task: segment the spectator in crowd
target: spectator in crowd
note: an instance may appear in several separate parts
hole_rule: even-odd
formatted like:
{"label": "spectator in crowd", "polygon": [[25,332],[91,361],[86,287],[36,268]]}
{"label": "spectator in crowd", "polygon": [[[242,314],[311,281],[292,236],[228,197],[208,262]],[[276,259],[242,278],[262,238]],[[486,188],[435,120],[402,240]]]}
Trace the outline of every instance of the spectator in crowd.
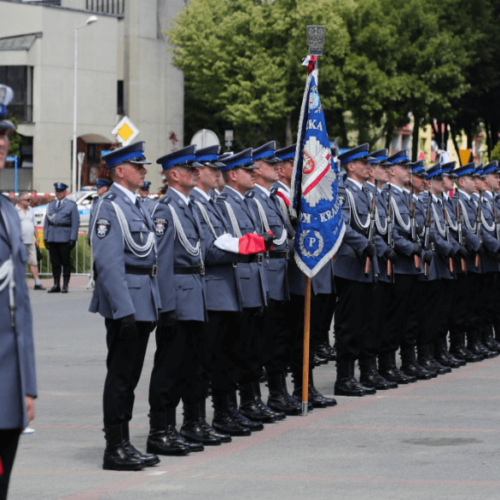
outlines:
{"label": "spectator in crowd", "polygon": [[37,264],[37,253],[36,248],[39,247],[39,237],[36,225],[34,213],[29,204],[31,200],[31,196],[28,194],[21,194],[18,203],[16,207],[21,223],[22,239],[27,251],[30,268],[32,274],[35,281],[34,290],[45,290],[45,287],[41,284],[38,273]]}

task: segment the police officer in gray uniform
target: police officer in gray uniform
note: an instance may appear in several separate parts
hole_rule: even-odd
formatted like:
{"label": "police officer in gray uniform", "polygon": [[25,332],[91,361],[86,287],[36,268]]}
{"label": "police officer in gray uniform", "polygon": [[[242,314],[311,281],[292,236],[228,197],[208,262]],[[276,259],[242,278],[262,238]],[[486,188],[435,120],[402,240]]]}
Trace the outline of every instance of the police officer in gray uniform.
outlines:
{"label": "police officer in gray uniform", "polygon": [[[34,418],[34,399],[37,395],[31,308],[25,276],[26,265],[28,256],[21,238],[20,221],[14,206],[5,196],[0,195],[0,277],[0,322],[1,326],[0,357],[0,392],[1,396],[0,411],[0,463],[3,468],[3,473],[0,477],[0,500],[6,500],[10,477],[21,433]],[[13,96],[12,88],[0,84],[0,172],[4,167],[10,144],[9,136],[16,128],[8,118],[6,108]]]}
{"label": "police officer in gray uniform", "polygon": [[208,320],[204,325],[204,393],[200,408],[200,422],[206,426],[205,402],[208,395],[208,385],[211,381],[214,412],[213,428],[220,433],[219,438],[224,442],[229,441],[231,436],[251,435],[250,429],[241,425],[233,419],[229,412],[229,393],[235,389],[237,367],[245,362],[238,348],[242,343],[242,339],[237,337],[244,331],[238,325],[242,308],[242,300],[243,292],[237,274],[238,265],[249,260],[248,255],[266,251],[272,246],[273,239],[271,235],[259,236],[251,232],[239,238],[232,237],[227,232],[223,218],[210,195],[211,190],[219,186],[220,169],[226,165],[218,161],[219,145],[196,150],[196,161],[204,166],[198,168],[199,175],[197,184],[190,194],[190,198],[204,231],[202,240],[205,258],[205,279],[207,302]]}
{"label": "police officer in gray uniform", "polygon": [[[44,243],[50,254],[54,284],[48,293],[68,292],[68,286],[70,279],[71,270],[70,257],[71,250],[75,247],[78,236],[79,223],[80,219],[77,206],[75,202],[66,198],[67,190],[68,186],[63,183],[55,183],[56,199],[47,205],[47,211],[44,223]],[[60,286],[61,266],[63,277],[63,284],[62,291]]]}
{"label": "police officer in gray uniform", "polygon": [[[105,179],[97,179],[96,183],[96,187],[97,197],[94,197],[92,201],[91,208],[91,218],[96,206],[101,198],[106,194],[109,189],[111,185],[111,182]],[[89,222],[89,227],[91,226],[91,222]]]}
{"label": "police officer in gray uniform", "polygon": [[141,201],[148,211],[151,211],[153,206],[155,205],[155,200],[154,200],[149,197],[150,193],[150,188],[151,182],[149,181],[144,181],[143,185],[138,189],[137,193],[140,201]]}
{"label": "police officer in gray uniform", "polygon": [[142,184],[147,171],[143,165],[149,164],[144,155],[144,142],[140,141],[113,151],[103,157],[110,172],[113,183],[108,193],[98,203],[90,229],[92,250],[95,257],[95,286],[89,311],[104,316],[107,333],[106,340],[108,349],[106,378],[103,397],[104,427],[106,446],[102,468],[110,470],[141,470],[145,467],[156,465],[159,461],[158,456],[141,454],[129,441],[129,422],[132,418],[134,399],[134,391],[140,379],[149,336],[158,318],[158,311],[161,306],[157,277],[157,249],[156,236],[149,213],[143,210],[135,192]]}

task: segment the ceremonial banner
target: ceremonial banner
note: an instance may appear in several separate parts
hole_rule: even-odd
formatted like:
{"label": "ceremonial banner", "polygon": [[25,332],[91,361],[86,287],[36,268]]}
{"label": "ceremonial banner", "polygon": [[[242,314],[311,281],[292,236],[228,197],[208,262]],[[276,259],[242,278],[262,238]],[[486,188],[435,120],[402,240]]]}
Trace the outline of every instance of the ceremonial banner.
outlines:
{"label": "ceremonial banner", "polygon": [[291,214],[299,219],[295,239],[295,260],[298,266],[307,277],[311,278],[316,275],[329,259],[333,257],[341,244],[345,229],[342,217],[342,209],[337,197],[338,180],[334,165],[323,112],[317,86],[318,70],[314,69],[308,74],[301,110],[297,146],[292,177]]}

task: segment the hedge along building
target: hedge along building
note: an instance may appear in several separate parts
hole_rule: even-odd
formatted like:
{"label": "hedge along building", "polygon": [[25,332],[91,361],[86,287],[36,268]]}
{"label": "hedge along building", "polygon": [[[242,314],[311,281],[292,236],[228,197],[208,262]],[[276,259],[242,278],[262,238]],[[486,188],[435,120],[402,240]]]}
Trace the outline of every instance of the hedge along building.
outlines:
{"label": "hedge along building", "polygon": [[[78,51],[77,152],[85,154],[80,185],[94,184],[101,152],[115,140],[111,132],[123,115],[128,116],[140,132],[136,140],[146,140],[146,155],[153,160],[147,178],[152,181],[152,193],[161,186],[161,176],[153,161],[173,149],[169,136],[173,131],[179,140],[177,148],[183,145],[183,104],[184,88],[182,72],[173,67],[162,30],[167,29],[167,23],[184,5],[184,0],[77,0],[31,1],[0,0],[0,81],[14,88],[16,98],[9,108],[18,121],[18,130],[22,137],[20,148],[18,176],[18,190],[53,191],[53,182],[58,181],[71,185],[73,121],[75,28],[84,25],[91,15],[97,16],[98,22],[78,30]],[[12,191],[14,186],[14,168],[7,168],[0,174],[0,191]]]}

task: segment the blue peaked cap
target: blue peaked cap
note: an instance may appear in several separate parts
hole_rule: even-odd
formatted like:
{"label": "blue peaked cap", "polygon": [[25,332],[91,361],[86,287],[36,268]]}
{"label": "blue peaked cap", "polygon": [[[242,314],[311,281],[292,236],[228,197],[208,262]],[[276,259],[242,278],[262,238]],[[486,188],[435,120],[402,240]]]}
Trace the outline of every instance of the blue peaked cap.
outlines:
{"label": "blue peaked cap", "polygon": [[384,148],[371,153],[370,152],[370,156],[374,159],[370,160],[370,164],[378,165],[376,164],[382,164],[386,162],[388,157],[388,149]]}
{"label": "blue peaked cap", "polygon": [[483,163],[480,163],[476,166],[475,173],[473,174],[475,178],[476,177],[480,178],[484,176],[483,167]]}
{"label": "blue peaked cap", "polygon": [[68,186],[66,184],[62,183],[58,182],[60,183],[54,183],[54,186],[56,190],[67,190],[68,188]]}
{"label": "blue peaked cap", "polygon": [[230,155],[222,161],[226,165],[220,171],[225,172],[235,168],[254,169],[258,169],[258,167],[253,164],[252,148],[248,148],[237,154]]}
{"label": "blue peaked cap", "polygon": [[109,187],[111,184],[111,182],[107,180],[103,179],[97,179],[96,183],[96,187],[101,187],[105,186]]}
{"label": "blue peaked cap", "polygon": [[495,160],[486,165],[483,170],[484,174],[486,175],[494,173],[498,173],[498,162],[499,161]]}
{"label": "blue peaked cap", "polygon": [[411,162],[410,160],[410,156],[408,150],[404,149],[390,156],[387,160],[391,165],[407,165]]}
{"label": "blue peaked cap", "polygon": [[293,144],[291,145],[286,147],[278,150],[275,152],[276,157],[277,157],[282,161],[292,161],[295,159],[296,149],[297,144]]}
{"label": "blue peaked cap", "polygon": [[370,144],[366,143],[361,145],[354,148],[348,150],[340,154],[337,158],[343,166],[351,162],[356,161],[369,161],[373,160],[369,153],[369,145]]}
{"label": "blue peaked cap", "polygon": [[113,168],[124,163],[130,163],[143,165],[146,164],[152,164],[146,158],[144,154],[144,147],[145,141],[139,141],[114,150],[102,156],[108,168]]}
{"label": "blue peaked cap", "polygon": [[455,170],[454,171],[454,172],[458,178],[466,176],[473,176],[475,172],[475,163],[471,162]]}
{"label": "blue peaked cap", "polygon": [[193,168],[198,167],[204,166],[196,161],[196,145],[190,145],[173,152],[163,156],[156,160],[156,164],[161,164],[163,171],[168,169],[176,166],[191,167]]}
{"label": "blue peaked cap", "polygon": [[276,144],[275,141],[271,141],[257,148],[254,148],[252,153],[253,161],[258,161],[256,160],[264,161],[271,164],[279,163],[281,161],[280,158],[275,155]]}
{"label": "blue peaked cap", "polygon": [[436,164],[429,168],[426,172],[427,173],[426,180],[437,179],[442,179],[442,174],[443,172],[441,163],[436,163]]}
{"label": "blue peaked cap", "polygon": [[150,188],[151,182],[149,181],[144,181],[143,186],[139,189],[145,190],[149,190]]}
{"label": "blue peaked cap", "polygon": [[418,160],[418,161],[411,164],[411,170],[413,175],[416,175],[420,177],[425,177],[426,175],[425,165],[426,161],[424,160]]}
{"label": "blue peaked cap", "polygon": [[225,166],[222,162],[219,161],[219,157],[221,146],[219,145],[215,145],[204,148],[196,150],[195,156],[197,162],[203,164],[203,166],[207,166],[215,168],[221,168]]}
{"label": "blue peaked cap", "polygon": [[441,165],[442,173],[443,176],[450,176],[455,177],[454,170],[456,162],[452,160],[452,162],[445,163]]}

